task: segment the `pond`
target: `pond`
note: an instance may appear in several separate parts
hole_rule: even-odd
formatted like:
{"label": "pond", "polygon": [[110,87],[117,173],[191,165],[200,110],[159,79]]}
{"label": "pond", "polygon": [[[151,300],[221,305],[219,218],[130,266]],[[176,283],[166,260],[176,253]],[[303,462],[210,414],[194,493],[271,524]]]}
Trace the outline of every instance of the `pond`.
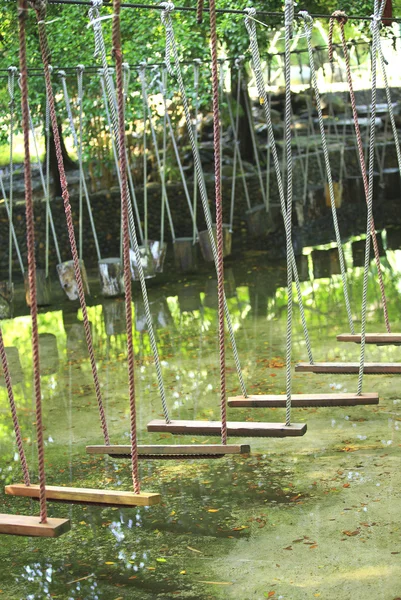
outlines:
{"label": "pond", "polygon": [[[401,536],[399,510],[401,483],[400,456],[401,395],[397,376],[365,376],[363,390],[380,393],[380,404],[373,406],[292,409],[293,422],[307,424],[307,435],[298,438],[237,440],[251,445],[252,454],[209,461],[140,461],[141,489],[162,494],[162,504],[147,508],[123,509],[49,504],[49,515],[72,519],[72,531],[54,540],[2,536],[0,548],[0,599],[149,600],[157,599],[244,600],[363,599],[392,600],[401,596]],[[39,313],[42,363],[42,382],[47,484],[132,490],[129,460],[88,456],[84,446],[103,442],[79,310],[75,304],[64,301]],[[219,419],[219,383],[216,298],[212,271],[207,278],[199,275],[151,287],[150,294],[171,417],[183,419]],[[250,253],[240,261],[227,263],[227,294],[248,392],[257,393],[282,393],[285,389],[286,264],[270,262],[263,253]],[[95,295],[89,313],[112,443],[129,443],[129,415],[122,299],[105,302]],[[359,345],[337,343],[335,335],[348,331],[340,274],[301,282],[315,360],[359,361]],[[218,438],[187,437],[146,433],[147,422],[163,415],[139,291],[135,289],[134,302],[138,435],[139,443],[188,443],[219,442]],[[6,346],[15,348],[9,354],[24,441],[33,481],[37,479],[29,316],[20,316],[2,323]],[[23,481],[4,387],[0,387],[0,450],[1,512],[38,514],[36,501],[3,495],[4,484]],[[401,250],[387,251],[382,264],[393,331],[400,331]],[[293,374],[293,392],[356,391],[357,376]],[[368,331],[385,331],[373,261],[369,278]],[[285,409],[230,409],[229,420],[284,421]],[[349,267],[348,276],[357,331],[361,309],[362,269]],[[293,361],[308,360],[297,306],[294,310]],[[399,361],[400,348],[367,346],[367,361]],[[240,393],[231,349],[227,343],[227,394]],[[348,264],[352,264],[350,242],[344,247]]]}

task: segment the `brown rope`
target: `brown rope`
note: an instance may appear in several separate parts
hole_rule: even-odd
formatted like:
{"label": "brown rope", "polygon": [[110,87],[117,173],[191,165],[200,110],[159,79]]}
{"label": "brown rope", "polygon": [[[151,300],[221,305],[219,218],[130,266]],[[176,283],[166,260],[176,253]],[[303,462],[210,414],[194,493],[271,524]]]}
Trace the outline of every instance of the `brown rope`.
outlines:
{"label": "brown rope", "polygon": [[212,78],[213,112],[214,148],[215,197],[216,211],[217,255],[218,302],[219,332],[218,330],[219,348],[220,377],[221,411],[221,435],[222,445],[227,443],[226,389],[225,366],[224,310],[224,278],[223,245],[222,203],[221,188],[220,144],[219,105],[219,80],[217,50],[216,11],[215,0],[209,0],[210,18],[211,51],[212,63]]}
{"label": "brown rope", "polygon": [[[362,138],[360,130],[354,90],[353,85],[349,55],[344,31],[344,27],[348,20],[347,15],[342,11],[334,11],[329,24],[328,53],[330,62],[333,62],[333,31],[335,22],[339,23],[343,51],[346,67],[346,72],[350,96],[359,158],[364,188],[366,203],[368,200],[368,191],[369,187],[368,178],[364,155],[364,151]],[[372,216],[371,227],[371,235],[372,239],[382,301],[385,324],[387,332],[390,333],[391,329],[388,314],[387,302],[382,274],[380,257],[376,234],[375,226],[373,217]]]}
{"label": "brown rope", "polygon": [[25,485],[29,486],[30,482],[29,471],[23,446],[22,437],[17,414],[15,401],[12,386],[12,382],[7,359],[2,332],[0,327],[0,357],[9,400],[12,418],[16,439]]}
{"label": "brown rope", "polygon": [[19,0],[19,47],[21,98],[22,122],[24,145],[24,172],[26,215],[26,228],[28,259],[28,276],[30,300],[30,307],[32,326],[32,346],[33,376],[35,403],[38,458],[38,466],[40,489],[40,518],[42,523],[47,523],[46,488],[46,483],[44,461],[44,449],[40,376],[39,343],[37,319],[36,267],[35,260],[34,219],[29,142],[29,129],[28,84],[25,22],[28,8],[27,0]]}
{"label": "brown rope", "polygon": [[138,472],[138,455],[136,425],[135,378],[134,369],[134,354],[132,324],[132,304],[131,281],[129,225],[128,216],[128,194],[126,148],[124,106],[123,77],[122,64],[123,60],[120,31],[120,10],[121,0],[113,0],[113,7],[114,13],[112,35],[113,52],[115,61],[119,143],[120,147],[119,161],[121,194],[121,202],[123,237],[123,258],[126,316],[127,340],[127,356],[130,414],[132,474],[134,493],[140,493],[140,484]]}
{"label": "brown rope", "polygon": [[204,4],[204,0],[197,0],[197,9],[196,16],[197,22],[198,24],[202,24],[203,18],[203,12]]}
{"label": "brown rope", "polygon": [[59,173],[70,245],[74,268],[74,271],[83,318],[83,323],[91,366],[94,384],[104,439],[106,445],[110,444],[109,436],[97,369],[89,321],[86,304],[79,259],[76,243],[67,181],[64,166],[54,98],[51,82],[49,63],[49,49],[47,40],[46,27],[44,20],[46,12],[46,2],[43,0],[33,0],[32,4],[36,11],[42,60],[44,67],[46,89],[49,105],[49,110],[55,145],[58,169]]}

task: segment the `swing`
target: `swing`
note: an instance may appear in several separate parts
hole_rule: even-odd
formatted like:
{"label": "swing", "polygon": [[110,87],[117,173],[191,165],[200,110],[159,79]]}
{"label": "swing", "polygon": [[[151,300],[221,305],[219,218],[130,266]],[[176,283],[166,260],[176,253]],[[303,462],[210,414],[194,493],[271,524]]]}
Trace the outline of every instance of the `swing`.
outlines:
{"label": "swing", "polygon": [[[355,334],[349,305],[346,301],[351,331],[350,335],[341,335],[339,341],[353,341],[361,344],[360,363],[335,363],[327,362],[311,364],[301,363],[294,369],[298,372],[329,373],[359,373],[359,379],[358,388],[361,389],[361,381],[363,374],[394,374],[401,373],[401,363],[364,363],[365,343],[378,343],[383,344],[394,343],[399,344],[400,335],[390,333],[387,311],[387,306],[381,272],[379,250],[376,239],[376,234],[372,214],[374,154],[375,150],[376,86],[376,54],[379,47],[379,37],[376,26],[373,35],[372,64],[372,97],[371,126],[369,144],[369,173],[366,172],[365,162],[357,116],[354,111],[355,126],[358,142],[358,148],[368,210],[368,226],[365,247],[364,282],[362,301],[362,334]],[[366,321],[366,310],[368,277],[371,236],[373,242],[382,296],[384,313],[387,330],[387,334],[369,334],[365,333]],[[346,57],[347,75],[353,109],[355,104],[352,82],[349,66],[348,51],[344,34],[344,28],[347,18],[343,13],[333,13],[330,23],[330,41],[335,20],[339,21],[343,50]],[[305,28],[308,34],[309,41],[311,28],[309,15],[309,25],[305,22]],[[330,57],[332,57],[332,46],[329,46]],[[317,100],[318,98],[317,87],[314,83]],[[346,291],[346,284],[344,280],[344,295]]]}
{"label": "swing", "polygon": [[[217,251],[218,259],[216,263],[219,293],[218,295],[219,321],[221,397],[221,422],[215,421],[196,421],[176,420],[170,421],[154,420],[149,423],[147,429],[151,432],[168,432],[186,435],[217,435],[221,432],[223,445],[226,442],[227,435],[242,437],[246,436],[255,437],[282,437],[303,435],[306,431],[306,424],[291,424],[288,417],[286,423],[226,422],[225,371],[224,333],[224,287],[222,223],[221,218],[220,161],[220,152],[218,118],[218,103],[215,99],[213,109],[214,123],[216,207],[217,231]],[[170,14],[173,8],[171,4],[164,4],[165,10],[162,17],[166,30],[168,47],[172,48],[181,95],[194,157],[194,161],[199,174],[201,196],[206,198],[206,192],[201,175],[200,163],[195,143],[191,131],[189,113],[186,100],[185,90],[182,79],[172,23]],[[216,32],[212,30],[211,38],[212,48],[212,75],[214,98],[218,98],[217,89],[218,83],[216,50]],[[167,65],[169,57],[167,52],[166,57]]]}
{"label": "swing", "polygon": [[[291,241],[291,218],[288,212],[292,206],[292,196],[287,199],[288,208],[286,208],[280,166],[279,164],[267,97],[262,77],[260,75],[260,56],[257,41],[255,21],[251,18],[256,14],[253,10],[247,10],[247,16],[245,22],[250,38],[251,44],[252,58],[259,96],[264,109],[273,159],[277,178],[279,192],[287,239],[287,267],[294,275],[298,293],[299,305],[310,362],[310,369],[314,367],[308,332],[305,319],[301,292],[299,285],[299,278]],[[280,395],[255,395],[231,397],[227,401],[230,407],[281,407],[291,405],[298,407],[327,406],[346,406],[364,404],[378,404],[378,394],[333,394],[329,393],[317,394],[290,394],[290,359],[287,364],[287,398]],[[290,135],[291,117],[291,106],[290,101],[286,105],[286,138]],[[293,165],[290,142],[287,147],[287,177],[292,177],[292,163]],[[290,74],[289,63],[290,57],[286,55],[286,93],[290,95]],[[288,285],[289,303],[292,298],[292,274],[288,279]],[[290,315],[292,310],[292,304],[289,304],[288,310]],[[328,168],[329,184],[331,181],[330,172]],[[314,70],[312,70],[313,81],[315,82]],[[326,145],[322,138],[324,148],[328,149]],[[287,36],[289,24],[286,24]],[[321,104],[317,102],[318,110]]]}
{"label": "swing", "polygon": [[[25,24],[28,7],[28,0],[19,0],[18,9],[21,82],[21,98],[24,144],[24,169],[28,263],[31,304],[32,330],[32,349],[34,372],[34,385],[39,476],[40,482],[40,517],[0,514],[0,534],[5,534],[38,537],[57,537],[70,530],[70,521],[66,519],[49,519],[47,515],[43,435],[39,355],[38,347],[37,312],[34,241],[34,222],[29,144],[28,87],[26,53]],[[20,460],[24,476],[25,485],[30,486],[29,473],[14,398],[11,378],[1,330],[0,328],[0,358],[8,394],[12,418]]]}
{"label": "swing", "polygon": [[[116,57],[119,121],[119,141],[121,150],[120,171],[122,187],[122,208],[124,243],[124,272],[128,341],[128,353],[132,449],[132,473],[134,492],[51,486],[45,489],[43,463],[43,450],[40,456],[40,487],[26,484],[14,484],[6,486],[6,493],[12,495],[39,498],[44,508],[46,499],[68,503],[99,504],[103,506],[150,506],[160,502],[160,494],[140,493],[136,448],[136,429],[134,384],[132,375],[133,367],[132,323],[129,253],[128,190],[127,185],[125,135],[123,122],[122,55],[117,47],[119,42],[119,0],[115,0],[115,15],[113,25],[113,39]],[[66,180],[58,130],[54,99],[51,83],[48,59],[49,54],[45,22],[46,9],[39,1],[35,6],[39,33],[40,46],[45,75],[46,87],[57,155],[58,166],[63,192],[70,241],[78,287],[82,289],[82,281],[79,266],[79,262],[69,202],[68,186]],[[100,389],[96,368],[84,294],[80,296],[84,325],[87,332],[96,391],[106,440],[108,441],[108,435]],[[33,327],[33,334],[36,346],[33,350],[36,392],[37,403],[39,407],[39,413],[37,417],[38,437],[42,436],[41,417],[40,409],[41,405],[37,327]],[[28,230],[28,246],[30,250],[30,273],[31,299],[35,299],[35,285],[32,281],[34,270],[34,240],[32,210],[31,206],[31,214],[26,216],[31,218]],[[24,74],[23,89],[24,137],[28,139],[28,125],[27,116],[28,92],[26,82],[26,63],[20,67]],[[30,184],[29,167],[29,152],[25,157],[26,185]],[[31,201],[30,190],[27,190],[27,208]],[[38,447],[43,449],[43,439],[38,439]],[[21,55],[25,56],[25,48],[21,41]],[[33,300],[31,310],[36,312],[36,304]]]}

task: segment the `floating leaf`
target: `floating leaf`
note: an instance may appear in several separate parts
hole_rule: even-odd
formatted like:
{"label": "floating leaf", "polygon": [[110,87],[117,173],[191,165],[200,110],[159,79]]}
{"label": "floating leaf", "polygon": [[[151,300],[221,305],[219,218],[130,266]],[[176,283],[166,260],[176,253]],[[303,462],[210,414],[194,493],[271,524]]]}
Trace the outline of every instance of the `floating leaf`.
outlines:
{"label": "floating leaf", "polygon": [[208,509],[208,512],[211,513],[215,513],[219,511],[221,509]]}
{"label": "floating leaf", "polygon": [[196,549],[189,546],[187,546],[187,549],[193,552],[198,553],[202,553],[202,552]]}
{"label": "floating leaf", "polygon": [[156,558],[156,561],[160,563],[165,563],[167,562],[165,558]]}
{"label": "floating leaf", "polygon": [[107,561],[103,564],[109,565],[113,565],[116,563],[111,561]]}

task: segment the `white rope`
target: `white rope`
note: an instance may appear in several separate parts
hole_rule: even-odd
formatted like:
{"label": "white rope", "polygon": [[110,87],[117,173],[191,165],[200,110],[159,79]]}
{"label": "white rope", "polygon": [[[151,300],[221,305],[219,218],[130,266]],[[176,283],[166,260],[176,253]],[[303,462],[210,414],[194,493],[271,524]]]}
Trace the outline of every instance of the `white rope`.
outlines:
{"label": "white rope", "polygon": [[12,255],[13,241],[12,227],[13,223],[13,176],[14,166],[13,159],[14,143],[13,145],[14,137],[14,122],[15,100],[14,92],[15,90],[15,77],[17,73],[17,68],[11,65],[8,69],[8,92],[10,99],[9,104],[10,116],[9,139],[9,224],[10,222],[9,235],[9,285],[12,286],[12,281],[13,259]]}

